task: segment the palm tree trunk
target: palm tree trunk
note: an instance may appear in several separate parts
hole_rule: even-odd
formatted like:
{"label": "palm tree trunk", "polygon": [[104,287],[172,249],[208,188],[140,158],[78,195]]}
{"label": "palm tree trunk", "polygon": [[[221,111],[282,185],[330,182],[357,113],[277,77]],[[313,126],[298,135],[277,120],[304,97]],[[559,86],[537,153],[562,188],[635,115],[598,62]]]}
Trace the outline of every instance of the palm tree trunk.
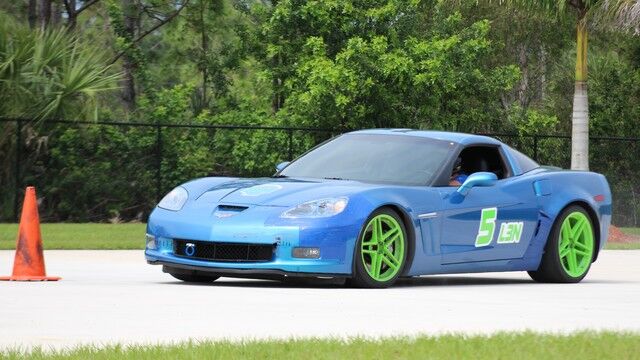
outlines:
{"label": "palm tree trunk", "polygon": [[589,170],[589,120],[588,105],[587,82],[587,30],[585,18],[581,16],[577,24],[577,46],[576,69],[575,86],[573,103],[572,126],[571,170]]}

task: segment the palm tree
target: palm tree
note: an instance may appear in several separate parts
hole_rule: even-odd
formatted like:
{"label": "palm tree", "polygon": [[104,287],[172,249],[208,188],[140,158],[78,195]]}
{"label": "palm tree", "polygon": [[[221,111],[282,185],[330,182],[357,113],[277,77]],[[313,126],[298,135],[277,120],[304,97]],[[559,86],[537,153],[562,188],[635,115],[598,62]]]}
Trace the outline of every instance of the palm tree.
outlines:
{"label": "palm tree", "polygon": [[100,92],[116,88],[115,84],[120,74],[114,74],[106,60],[106,53],[99,49],[82,44],[75,36],[64,29],[40,30],[33,31],[6,15],[0,13],[0,117],[17,117],[33,119],[39,122],[48,118],[81,118],[95,117],[95,95]]}
{"label": "palm tree", "polygon": [[588,106],[587,71],[588,27],[596,24],[603,27],[622,29],[632,29],[636,34],[640,31],[638,27],[640,22],[640,0],[500,0],[503,4],[519,6],[535,11],[541,11],[556,15],[563,15],[568,12],[573,12],[576,16],[576,48],[575,81],[572,118],[572,135],[571,168],[575,170],[589,170],[589,117]]}
{"label": "palm tree", "polygon": [[[107,54],[102,50],[82,43],[71,33],[64,29],[31,30],[26,26],[19,23],[9,16],[0,12],[0,118],[12,118],[31,119],[22,128],[13,122],[0,122],[0,188],[6,189],[16,176],[12,162],[15,158],[16,132],[22,130],[20,134],[35,133],[35,129],[48,119],[84,119],[97,117],[97,94],[110,89],[115,89],[120,75],[113,72],[106,60]],[[0,203],[0,208],[7,205]]]}

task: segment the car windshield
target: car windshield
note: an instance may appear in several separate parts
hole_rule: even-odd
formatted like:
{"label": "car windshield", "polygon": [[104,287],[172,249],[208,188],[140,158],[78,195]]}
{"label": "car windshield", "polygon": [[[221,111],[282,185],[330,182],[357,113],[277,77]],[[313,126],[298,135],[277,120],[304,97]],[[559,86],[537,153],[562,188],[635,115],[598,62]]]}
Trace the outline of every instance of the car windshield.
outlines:
{"label": "car windshield", "polygon": [[367,182],[406,185],[427,185],[443,164],[454,144],[446,141],[413,136],[366,134],[346,134],[338,137],[313,149],[286,167],[278,176],[351,180]]}

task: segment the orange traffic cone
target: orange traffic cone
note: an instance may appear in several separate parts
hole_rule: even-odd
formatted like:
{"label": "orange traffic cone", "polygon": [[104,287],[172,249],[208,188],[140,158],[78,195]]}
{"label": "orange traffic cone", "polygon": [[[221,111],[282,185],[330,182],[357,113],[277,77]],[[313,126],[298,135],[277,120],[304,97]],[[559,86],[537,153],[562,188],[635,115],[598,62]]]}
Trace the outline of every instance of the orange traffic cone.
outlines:
{"label": "orange traffic cone", "polygon": [[59,277],[46,277],[41,235],[35,189],[34,187],[27,187],[25,195],[19,228],[13,271],[12,277],[0,277],[0,280],[21,281],[56,281],[60,279]]}

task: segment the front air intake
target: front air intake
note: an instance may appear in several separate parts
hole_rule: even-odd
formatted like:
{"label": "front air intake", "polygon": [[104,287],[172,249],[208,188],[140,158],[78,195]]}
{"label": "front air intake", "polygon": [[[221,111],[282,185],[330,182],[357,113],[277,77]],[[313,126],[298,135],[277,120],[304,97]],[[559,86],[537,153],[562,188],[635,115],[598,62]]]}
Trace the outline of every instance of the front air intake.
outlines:
{"label": "front air intake", "polygon": [[205,241],[196,241],[180,239],[174,239],[174,255],[182,257],[203,260],[223,262],[264,262],[273,260],[276,244],[260,244],[238,243],[209,242]]}

